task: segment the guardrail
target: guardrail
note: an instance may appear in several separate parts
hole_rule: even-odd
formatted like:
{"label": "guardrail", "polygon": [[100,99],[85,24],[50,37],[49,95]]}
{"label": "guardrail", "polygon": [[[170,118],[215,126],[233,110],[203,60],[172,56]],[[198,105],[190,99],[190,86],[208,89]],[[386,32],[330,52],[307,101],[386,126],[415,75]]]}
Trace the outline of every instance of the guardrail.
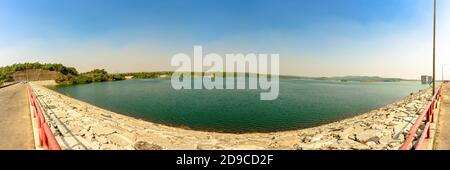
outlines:
{"label": "guardrail", "polygon": [[[419,150],[421,149],[425,139],[431,138],[430,137],[430,127],[432,122],[433,124],[434,120],[434,114],[435,110],[437,107],[440,100],[442,87],[443,84],[441,84],[438,89],[433,96],[431,101],[427,104],[425,108],[421,113],[414,124],[411,128],[409,133],[404,143],[400,148],[400,150],[411,150],[409,149]],[[412,149],[410,146],[416,135],[420,135],[418,141],[412,147]],[[417,134],[418,131],[421,125],[422,125],[425,124],[425,126],[421,134]]]}
{"label": "guardrail", "polygon": [[28,85],[28,88],[29,100],[33,110],[33,118],[36,120],[38,128],[39,136],[39,146],[43,147],[46,150],[61,150],[61,148],[54,136],[47,123],[46,123],[44,115],[41,109],[40,105],[37,101],[32,89],[31,85]]}

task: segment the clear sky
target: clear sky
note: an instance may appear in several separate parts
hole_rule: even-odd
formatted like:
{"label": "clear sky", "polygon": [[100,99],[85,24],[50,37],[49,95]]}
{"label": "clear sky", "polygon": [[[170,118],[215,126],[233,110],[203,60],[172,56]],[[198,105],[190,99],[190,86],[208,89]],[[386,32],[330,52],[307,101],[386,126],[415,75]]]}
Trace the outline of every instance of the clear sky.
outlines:
{"label": "clear sky", "polygon": [[[433,0],[199,0],[11,0],[0,0],[0,66],[21,62],[54,62],[76,67],[81,71],[88,71],[95,68],[104,68],[110,72],[159,71],[176,69],[170,66],[170,60],[173,55],[180,52],[192,54],[194,45],[202,45],[205,52],[225,53],[280,53],[280,74],[311,76],[374,75],[386,77],[397,77],[418,79],[421,74],[431,74],[433,4]],[[441,76],[441,66],[445,63],[449,64],[445,69],[450,79],[450,4],[447,0],[438,0],[437,79]]]}

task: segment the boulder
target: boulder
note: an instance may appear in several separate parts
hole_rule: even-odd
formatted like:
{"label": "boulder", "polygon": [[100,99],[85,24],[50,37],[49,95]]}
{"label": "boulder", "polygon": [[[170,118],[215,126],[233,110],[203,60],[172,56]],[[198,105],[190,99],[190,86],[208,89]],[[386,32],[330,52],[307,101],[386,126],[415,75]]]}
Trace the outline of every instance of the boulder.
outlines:
{"label": "boulder", "polygon": [[386,126],[382,124],[374,124],[369,128],[377,130],[382,130],[386,128]]}
{"label": "boulder", "polygon": [[162,150],[163,148],[161,146],[154,144],[149,143],[145,141],[139,141],[137,142],[133,145],[134,149],[139,150]]}
{"label": "boulder", "polygon": [[321,141],[313,143],[305,144],[299,144],[297,147],[298,150],[315,150],[326,149],[336,143],[338,141],[330,140],[328,141]]}
{"label": "boulder", "polygon": [[345,129],[341,132],[338,133],[338,138],[342,140],[348,139],[355,140],[354,129],[352,128],[349,128]]}
{"label": "boulder", "polygon": [[377,143],[373,141],[370,141],[366,143],[367,146],[372,147],[377,145]]}
{"label": "boulder", "polygon": [[[267,148],[263,146],[252,145],[248,145],[247,144],[243,145],[228,146],[224,147],[226,146],[214,146],[218,149],[225,150],[266,150]],[[198,145],[197,148],[199,147]]]}
{"label": "boulder", "polygon": [[112,128],[108,127],[96,126],[92,126],[91,129],[93,132],[95,134],[99,136],[102,135],[108,135],[116,132],[116,130]]}
{"label": "boulder", "polygon": [[95,136],[96,141],[97,141],[101,144],[107,144],[108,142],[108,140],[103,136]]}
{"label": "boulder", "polygon": [[113,135],[109,135],[108,134],[107,139],[110,141],[115,144],[120,146],[124,146],[129,145],[133,143],[132,140],[131,140],[124,136],[119,134],[111,134]]}
{"label": "boulder", "polygon": [[323,138],[323,134],[318,134],[314,136],[313,136],[310,141],[311,142],[315,142],[319,141]]}
{"label": "boulder", "polygon": [[389,148],[394,149],[399,149],[402,145],[402,143],[400,142],[390,142],[388,145]]}
{"label": "boulder", "polygon": [[362,144],[358,144],[360,145],[355,145],[351,147],[351,149],[356,150],[369,150],[372,148],[370,146]]}
{"label": "boulder", "polygon": [[355,140],[361,143],[366,143],[371,141],[374,142],[379,143],[379,141],[383,135],[383,132],[381,130],[369,129],[356,134],[355,138],[357,139]]}
{"label": "boulder", "polygon": [[101,150],[117,150],[118,148],[116,145],[112,144],[102,144],[100,147]]}
{"label": "boulder", "polygon": [[312,138],[311,136],[305,136],[302,140],[303,143],[307,143],[311,142]]}
{"label": "boulder", "polygon": [[406,110],[410,111],[414,111],[414,113],[417,109],[415,105],[416,105],[416,104],[412,102],[410,103],[405,106]]}

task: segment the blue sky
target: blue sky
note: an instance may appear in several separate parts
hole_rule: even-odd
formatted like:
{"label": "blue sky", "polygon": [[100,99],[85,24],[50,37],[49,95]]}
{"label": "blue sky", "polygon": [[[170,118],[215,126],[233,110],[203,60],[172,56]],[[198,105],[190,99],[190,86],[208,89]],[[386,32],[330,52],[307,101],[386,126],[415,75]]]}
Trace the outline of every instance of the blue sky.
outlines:
{"label": "blue sky", "polygon": [[[192,53],[194,45],[202,45],[205,51],[223,54],[236,52],[271,53],[280,53],[281,74],[313,76],[374,75],[389,77],[418,78],[421,74],[429,74],[431,69],[431,46],[433,3],[429,0],[198,0],[135,0],[131,1],[119,0],[1,0],[0,5],[0,65],[6,65],[18,62],[56,62],[77,67],[83,72],[95,68],[104,68],[111,72],[174,70],[170,65],[170,58],[177,53]],[[444,58],[449,57],[450,34],[444,30],[450,30],[450,3],[445,0],[438,0],[438,66],[445,62]]]}

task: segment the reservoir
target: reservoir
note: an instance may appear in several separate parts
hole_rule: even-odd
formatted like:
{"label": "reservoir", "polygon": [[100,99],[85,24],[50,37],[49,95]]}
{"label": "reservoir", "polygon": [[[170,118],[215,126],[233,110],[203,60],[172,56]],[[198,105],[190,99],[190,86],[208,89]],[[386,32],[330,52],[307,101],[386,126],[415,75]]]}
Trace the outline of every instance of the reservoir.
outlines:
{"label": "reservoir", "polygon": [[60,87],[54,90],[66,95],[111,111],[156,123],[198,130],[202,130],[226,132],[266,132],[307,128],[348,118],[394,102],[403,98],[411,93],[428,87],[428,85],[423,85],[416,81],[394,82],[348,82],[317,80],[291,79],[280,79],[279,96],[276,100],[262,101],[260,97],[261,90],[178,90],[172,89],[170,78],[161,78],[157,79],[142,79],[97,83]]}

